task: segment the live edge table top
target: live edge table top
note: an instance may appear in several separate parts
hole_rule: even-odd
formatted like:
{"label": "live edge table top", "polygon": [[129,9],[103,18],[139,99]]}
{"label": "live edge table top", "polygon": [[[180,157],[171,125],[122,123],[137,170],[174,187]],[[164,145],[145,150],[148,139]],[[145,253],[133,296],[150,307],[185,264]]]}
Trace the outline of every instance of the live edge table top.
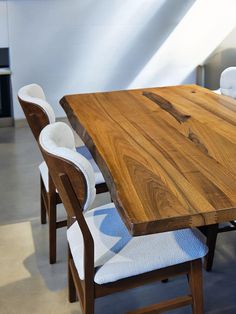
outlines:
{"label": "live edge table top", "polygon": [[139,235],[166,231],[189,227],[207,225],[236,219],[236,100],[212,92],[204,88],[194,85],[177,86],[102,93],[81,94],[64,96],[60,102],[66,113],[73,127],[83,140],[97,162],[104,176],[111,193],[112,197],[123,220],[132,235]]}

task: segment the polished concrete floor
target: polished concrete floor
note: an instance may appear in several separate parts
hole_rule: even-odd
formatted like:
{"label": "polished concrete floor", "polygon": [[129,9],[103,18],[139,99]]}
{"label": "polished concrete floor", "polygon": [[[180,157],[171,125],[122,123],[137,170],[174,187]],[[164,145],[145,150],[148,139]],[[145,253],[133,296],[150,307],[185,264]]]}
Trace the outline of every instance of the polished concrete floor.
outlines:
{"label": "polished concrete floor", "polygon": [[[48,265],[48,232],[47,225],[41,225],[39,218],[39,180],[38,165],[42,159],[30,130],[26,128],[0,128],[0,135],[0,314],[26,314],[31,313],[56,314],[77,314],[81,313],[79,302],[70,304],[67,299],[67,269],[66,265],[67,247],[65,236],[65,229],[61,229],[58,233],[58,262],[54,265]],[[206,313],[213,314],[236,314],[236,232],[219,235],[217,245],[214,268],[211,273],[204,273],[205,307]],[[117,314],[171,297],[182,295],[187,292],[187,281],[185,276],[170,280],[167,284],[159,283],[151,284],[147,286],[101,298],[96,301],[96,314]],[[191,313],[191,309],[187,307],[170,312],[176,314],[184,314]],[[95,201],[99,204],[108,200],[108,195],[104,195]],[[64,215],[64,210],[61,206],[59,213],[60,217]]]}

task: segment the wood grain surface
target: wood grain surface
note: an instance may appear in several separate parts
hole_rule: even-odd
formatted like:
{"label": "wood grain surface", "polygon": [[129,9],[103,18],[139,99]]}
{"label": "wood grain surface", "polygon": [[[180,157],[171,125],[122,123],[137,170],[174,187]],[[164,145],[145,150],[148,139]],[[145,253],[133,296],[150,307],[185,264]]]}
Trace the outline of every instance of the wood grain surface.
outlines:
{"label": "wood grain surface", "polygon": [[201,226],[236,219],[236,100],[216,94],[204,88],[194,85],[177,86],[102,93],[70,95],[63,97],[60,102],[66,113],[73,127],[87,145],[103,173],[115,203],[123,219],[131,234],[136,235],[146,234],[166,231],[188,227]]}

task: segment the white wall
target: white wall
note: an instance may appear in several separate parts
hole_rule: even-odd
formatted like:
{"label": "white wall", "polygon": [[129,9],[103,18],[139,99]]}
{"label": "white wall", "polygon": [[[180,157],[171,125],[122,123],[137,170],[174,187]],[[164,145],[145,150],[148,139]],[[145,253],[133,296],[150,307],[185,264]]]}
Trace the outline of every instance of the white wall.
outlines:
{"label": "white wall", "polygon": [[[189,83],[195,83],[195,68],[206,56],[210,54],[236,23],[234,15],[236,0],[124,0],[8,0],[10,60],[13,73],[12,77],[14,104],[14,118],[19,119],[24,117],[16,99],[17,91],[21,86],[33,82],[41,84],[45,91],[58,116],[65,115],[57,102],[66,93],[90,92]],[[213,33],[219,37],[214,38]]]}
{"label": "white wall", "polygon": [[[33,82],[41,84],[45,90],[49,101],[53,106],[58,116],[62,116],[63,112],[57,102],[65,93],[72,93],[111,90],[128,88],[135,77],[173,30],[194,2],[194,0],[177,0],[173,1],[153,0],[71,0],[8,0],[9,16],[10,57],[11,61],[14,104],[14,115],[16,119],[22,118],[23,114],[16,99],[17,90],[23,85]],[[174,83],[181,83],[183,78],[179,76]],[[158,85],[158,79],[153,79],[153,85]]]}
{"label": "white wall", "polygon": [[8,42],[8,36],[7,19],[7,4],[6,0],[0,0],[0,48],[8,47],[9,43]]}

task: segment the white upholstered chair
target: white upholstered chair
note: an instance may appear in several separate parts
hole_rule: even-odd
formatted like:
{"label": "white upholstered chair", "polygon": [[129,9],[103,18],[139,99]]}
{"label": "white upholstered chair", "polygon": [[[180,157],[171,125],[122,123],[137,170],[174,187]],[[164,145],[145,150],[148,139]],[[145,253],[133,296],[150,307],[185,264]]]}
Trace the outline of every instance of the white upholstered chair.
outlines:
{"label": "white upholstered chair", "polygon": [[221,73],[220,82],[220,91],[222,95],[224,95],[232,97],[232,98],[236,98],[236,67],[228,67]]}
{"label": "white upholstered chair", "polygon": [[[85,210],[92,205],[95,195],[95,179],[92,167],[88,160],[74,150],[72,134],[68,126],[60,121],[45,127],[40,134],[39,142],[45,159],[56,187],[60,194],[68,215],[68,222],[67,237],[69,245],[68,265],[69,273],[69,298],[72,303],[78,295],[80,301],[82,312],[88,314],[94,314],[94,300],[98,297],[144,284],[156,280],[160,280],[181,274],[188,274],[191,295],[177,298],[170,302],[163,302],[154,306],[156,312],[192,304],[193,313],[203,314],[201,258],[207,253],[207,248],[203,242],[201,233],[195,229],[185,229],[169,232],[136,237],[132,237],[127,230],[117,211],[114,202],[88,211]],[[83,182],[83,190],[77,187]]]}
{"label": "white upholstered chair", "polygon": [[[55,115],[53,109],[47,101],[43,90],[38,84],[31,84],[21,88],[18,93],[18,98],[27,120],[37,142],[38,142],[39,135],[42,129],[47,125],[55,122]],[[49,259],[51,264],[56,262],[56,229],[62,227],[66,226],[66,220],[62,221],[57,221],[56,207],[61,201],[59,196],[50,177],[46,163],[44,161],[39,165],[41,188],[41,222],[42,224],[46,223],[46,213],[48,213],[49,229]],[[106,192],[107,188],[103,176],[87,148],[83,146],[75,148],[75,144],[73,136],[70,137],[73,138],[73,150],[77,150],[81,154],[91,163],[95,176],[95,181],[98,194],[99,193]],[[60,140],[60,134],[58,134],[58,140]]]}
{"label": "white upholstered chair", "polygon": [[[207,271],[211,271],[213,266],[214,256],[215,252],[215,248],[218,234],[219,233],[231,231],[235,231],[236,229],[236,222],[234,221],[230,221],[226,224],[216,224],[203,229],[206,234],[207,238],[207,244],[209,248],[209,251],[206,257],[205,262],[205,267]],[[215,93],[225,95],[223,96],[228,96],[233,98],[236,99],[236,67],[228,67],[221,73],[220,80],[220,87],[218,90],[214,90]]]}
{"label": "white upholstered chair", "polygon": [[236,99],[236,67],[229,67],[222,71],[220,78],[220,88],[216,90],[214,90],[215,93],[220,94],[231,97]]}

